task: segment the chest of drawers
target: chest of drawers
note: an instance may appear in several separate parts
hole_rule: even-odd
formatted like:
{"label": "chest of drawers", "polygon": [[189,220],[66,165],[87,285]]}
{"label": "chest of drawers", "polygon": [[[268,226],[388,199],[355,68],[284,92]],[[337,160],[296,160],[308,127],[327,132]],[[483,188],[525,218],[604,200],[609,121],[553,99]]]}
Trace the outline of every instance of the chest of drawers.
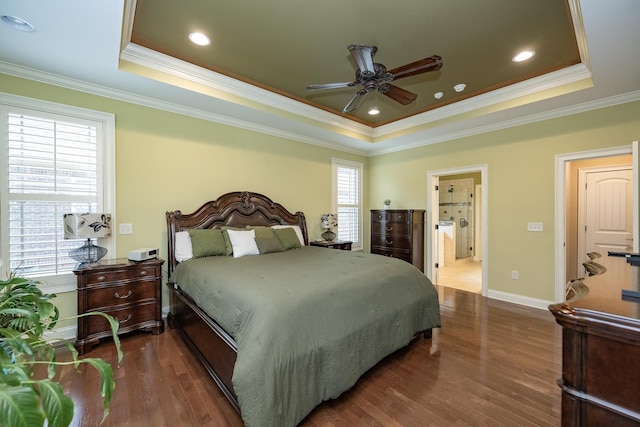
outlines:
{"label": "chest of drawers", "polygon": [[[140,262],[136,262],[125,259],[103,261],[78,267],[74,271],[77,277],[77,287],[78,314],[96,311],[107,313],[117,319],[120,325],[118,334],[139,330],[147,330],[155,334],[164,332],[164,323],[161,316],[161,289],[163,260],[156,259]],[[102,316],[87,316],[78,318],[76,348],[80,354],[87,352],[102,338],[111,336],[109,324]]]}
{"label": "chest of drawers", "polygon": [[371,210],[371,253],[374,253],[401,259],[412,264],[424,272],[424,221],[425,211],[410,209],[405,210],[385,209],[385,210]]}

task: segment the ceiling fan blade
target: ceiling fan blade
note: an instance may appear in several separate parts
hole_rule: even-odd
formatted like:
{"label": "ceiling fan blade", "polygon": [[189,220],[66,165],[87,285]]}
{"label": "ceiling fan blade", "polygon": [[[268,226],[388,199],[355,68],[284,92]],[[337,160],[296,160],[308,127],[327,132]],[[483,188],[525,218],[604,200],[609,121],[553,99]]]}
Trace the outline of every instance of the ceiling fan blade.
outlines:
{"label": "ceiling fan blade", "polygon": [[417,95],[413,93],[394,85],[390,84],[380,85],[379,91],[388,97],[399,103],[403,105],[407,105],[414,101],[417,97]]}
{"label": "ceiling fan blade", "polygon": [[365,78],[373,77],[375,73],[373,58],[377,50],[377,46],[355,45],[349,45],[348,48],[351,54],[359,69],[361,76]]}
{"label": "ceiling fan blade", "polygon": [[342,111],[345,113],[349,113],[355,111],[359,106],[368,92],[364,89],[362,89],[355,94],[343,109]]}
{"label": "ceiling fan blade", "polygon": [[441,57],[437,55],[434,55],[387,71],[394,76],[394,80],[427,72],[439,70],[443,65],[443,61]]}
{"label": "ceiling fan blade", "polygon": [[309,85],[305,88],[311,91],[315,90],[334,89],[339,88],[352,87],[356,85],[356,83],[354,82],[344,82],[340,83],[334,83],[320,84],[316,84]]}

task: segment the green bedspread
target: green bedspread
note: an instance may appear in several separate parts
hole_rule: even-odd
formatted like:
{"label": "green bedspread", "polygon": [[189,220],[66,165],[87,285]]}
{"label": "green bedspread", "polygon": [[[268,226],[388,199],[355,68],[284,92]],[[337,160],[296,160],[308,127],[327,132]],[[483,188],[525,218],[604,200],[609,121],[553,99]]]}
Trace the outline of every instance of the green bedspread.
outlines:
{"label": "green bedspread", "polygon": [[236,340],[238,352],[232,380],[245,424],[250,427],[267,426],[295,426],[320,402],[336,397],[353,386],[360,376],[387,355],[408,344],[416,332],[440,326],[439,302],[436,290],[424,274],[410,264],[396,259],[360,252],[350,252],[314,247],[306,247],[284,252],[238,258],[228,257],[210,257],[189,260],[178,265],[171,279]]}

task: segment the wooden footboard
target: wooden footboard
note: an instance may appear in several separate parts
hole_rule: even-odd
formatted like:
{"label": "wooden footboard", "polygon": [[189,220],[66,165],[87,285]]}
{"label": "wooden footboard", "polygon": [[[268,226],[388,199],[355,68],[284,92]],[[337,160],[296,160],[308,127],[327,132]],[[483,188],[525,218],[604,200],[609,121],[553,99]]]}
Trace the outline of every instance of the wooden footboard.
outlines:
{"label": "wooden footboard", "polygon": [[172,284],[168,283],[170,290],[170,312],[168,316],[168,324],[170,328],[177,330],[194,354],[200,361],[218,386],[237,411],[240,412],[236,395],[233,389],[232,376],[237,354],[237,346],[234,340],[215,322],[202,311],[191,299]]}

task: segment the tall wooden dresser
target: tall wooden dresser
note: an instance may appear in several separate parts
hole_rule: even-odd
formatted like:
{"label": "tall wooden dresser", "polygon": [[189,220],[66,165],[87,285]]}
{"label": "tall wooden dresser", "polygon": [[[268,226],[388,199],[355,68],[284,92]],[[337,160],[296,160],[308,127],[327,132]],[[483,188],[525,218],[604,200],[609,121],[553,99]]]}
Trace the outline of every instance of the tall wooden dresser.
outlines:
{"label": "tall wooden dresser", "polygon": [[424,272],[424,223],[425,211],[412,209],[401,210],[395,209],[371,210],[371,253],[398,258],[411,263]]}
{"label": "tall wooden dresser", "polygon": [[597,260],[608,270],[603,274],[585,278],[583,287],[569,291],[569,300],[563,303],[553,304],[548,308],[562,327],[562,376],[558,381],[562,397],[562,426],[640,426],[640,298],[627,298],[622,295],[625,290],[640,291],[640,267],[630,266],[624,259],[605,255]]}

